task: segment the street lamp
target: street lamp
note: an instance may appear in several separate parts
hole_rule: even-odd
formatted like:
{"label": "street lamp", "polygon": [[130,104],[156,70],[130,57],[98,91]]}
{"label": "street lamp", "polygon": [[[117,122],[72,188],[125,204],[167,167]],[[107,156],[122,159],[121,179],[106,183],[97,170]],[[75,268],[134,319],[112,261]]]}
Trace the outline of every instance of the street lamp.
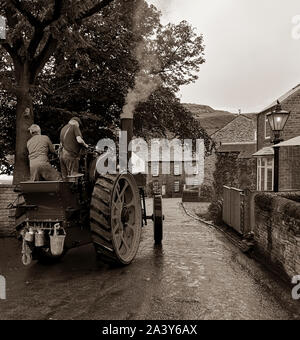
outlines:
{"label": "street lamp", "polygon": [[267,115],[267,118],[272,131],[273,131],[274,135],[273,143],[274,145],[274,192],[279,192],[279,155],[280,147],[276,145],[283,141],[283,140],[284,139],[280,138],[281,134],[285,127],[290,115],[290,112],[283,110],[279,101],[277,101],[277,105],[274,111],[273,111]]}

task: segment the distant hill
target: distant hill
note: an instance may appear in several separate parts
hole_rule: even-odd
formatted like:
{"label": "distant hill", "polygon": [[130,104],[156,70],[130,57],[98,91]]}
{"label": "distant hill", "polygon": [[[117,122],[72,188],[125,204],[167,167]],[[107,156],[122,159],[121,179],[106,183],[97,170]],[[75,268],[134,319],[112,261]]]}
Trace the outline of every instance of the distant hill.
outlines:
{"label": "distant hill", "polygon": [[190,111],[197,120],[199,120],[202,126],[206,130],[209,135],[211,135],[215,132],[223,127],[231,121],[236,117],[236,115],[227,111],[215,110],[209,106],[204,105],[192,104],[183,104],[186,109]]}

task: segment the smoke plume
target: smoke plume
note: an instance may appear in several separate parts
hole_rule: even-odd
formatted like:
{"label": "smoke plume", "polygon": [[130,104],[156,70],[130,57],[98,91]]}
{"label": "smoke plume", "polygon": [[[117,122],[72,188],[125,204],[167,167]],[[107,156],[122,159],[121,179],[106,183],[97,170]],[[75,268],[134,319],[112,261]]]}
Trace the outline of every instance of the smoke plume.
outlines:
{"label": "smoke plume", "polygon": [[[145,102],[149,97],[158,87],[161,81],[160,76],[156,73],[160,68],[160,64],[152,46],[151,38],[143,38],[134,51],[134,56],[138,62],[139,70],[135,78],[135,83],[133,88],[129,90],[126,99],[126,101],[121,118],[132,118],[135,110],[139,103]],[[144,18],[144,4],[143,0],[139,0],[138,3],[134,18],[134,31],[138,33]]]}

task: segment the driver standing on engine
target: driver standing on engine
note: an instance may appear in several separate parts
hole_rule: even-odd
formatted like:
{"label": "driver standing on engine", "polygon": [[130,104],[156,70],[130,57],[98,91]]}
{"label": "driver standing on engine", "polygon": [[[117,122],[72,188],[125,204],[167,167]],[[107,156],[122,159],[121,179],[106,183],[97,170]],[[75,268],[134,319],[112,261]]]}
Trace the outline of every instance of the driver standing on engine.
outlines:
{"label": "driver standing on engine", "polygon": [[88,148],[88,146],[83,139],[80,127],[82,123],[79,117],[73,117],[66,126],[62,128],[60,136],[61,148],[60,157],[61,169],[63,180],[68,180],[68,177],[81,177],[83,174],[78,173],[79,169],[80,151],[82,146]]}
{"label": "driver standing on engine", "polygon": [[39,126],[34,124],[28,129],[32,137],[28,140],[27,144],[28,154],[30,165],[30,181],[42,181],[40,180],[48,181],[60,181],[61,179],[59,172],[54,169],[50,164],[48,156],[49,152],[55,154],[56,154],[54,147],[48,136],[44,135],[41,135],[41,130]]}

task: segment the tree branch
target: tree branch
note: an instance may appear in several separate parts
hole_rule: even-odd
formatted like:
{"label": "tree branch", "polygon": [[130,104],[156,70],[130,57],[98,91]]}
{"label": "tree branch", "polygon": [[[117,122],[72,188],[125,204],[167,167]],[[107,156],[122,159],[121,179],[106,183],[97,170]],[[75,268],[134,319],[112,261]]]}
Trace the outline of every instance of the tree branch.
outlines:
{"label": "tree branch", "polygon": [[35,30],[32,38],[29,44],[28,49],[29,56],[32,58],[35,56],[37,49],[44,36],[44,30],[41,28],[35,28]]}
{"label": "tree branch", "polygon": [[[18,24],[18,20],[17,18],[15,9],[14,9],[10,7],[6,7],[5,10],[6,17],[8,24],[8,25],[12,30]],[[14,50],[14,58],[18,58],[20,62],[21,61],[20,57],[18,54],[19,49],[23,46],[24,46],[24,41],[22,36],[20,35],[13,43],[12,49]],[[13,51],[9,52],[11,56],[13,56],[11,52]]]}
{"label": "tree branch", "polygon": [[55,0],[54,9],[53,8],[53,13],[50,19],[46,20],[43,21],[39,26],[35,28],[34,34],[29,45],[28,49],[30,57],[33,58],[35,55],[37,51],[39,45],[43,39],[45,35],[45,28],[49,26],[54,22],[59,19],[61,15],[62,5],[63,1],[59,0]]}
{"label": "tree branch", "polygon": [[36,77],[41,71],[51,56],[54,52],[57,46],[58,42],[52,35],[50,35],[44,47],[38,56],[34,58],[31,64],[32,72],[32,77],[31,82],[33,83]]}
{"label": "tree branch", "polygon": [[14,28],[17,25],[18,21],[16,16],[16,12],[15,9],[12,8],[7,6],[6,8],[5,6],[5,13],[8,24],[8,25],[10,28]]}
{"label": "tree branch", "polygon": [[75,23],[80,24],[83,19],[90,17],[95,14],[99,12],[104,8],[112,3],[115,0],[102,0],[101,2],[96,5],[80,15],[75,19]]}
{"label": "tree branch", "polygon": [[37,27],[41,24],[40,20],[33,15],[24,5],[20,0],[8,0],[9,2],[9,4],[13,5],[13,7],[19,11],[28,21],[32,26]]}
{"label": "tree branch", "polygon": [[54,8],[53,13],[51,19],[45,20],[42,22],[42,26],[45,27],[49,26],[50,25],[54,22],[60,18],[62,9],[63,7],[63,1],[61,0],[55,0]]}

